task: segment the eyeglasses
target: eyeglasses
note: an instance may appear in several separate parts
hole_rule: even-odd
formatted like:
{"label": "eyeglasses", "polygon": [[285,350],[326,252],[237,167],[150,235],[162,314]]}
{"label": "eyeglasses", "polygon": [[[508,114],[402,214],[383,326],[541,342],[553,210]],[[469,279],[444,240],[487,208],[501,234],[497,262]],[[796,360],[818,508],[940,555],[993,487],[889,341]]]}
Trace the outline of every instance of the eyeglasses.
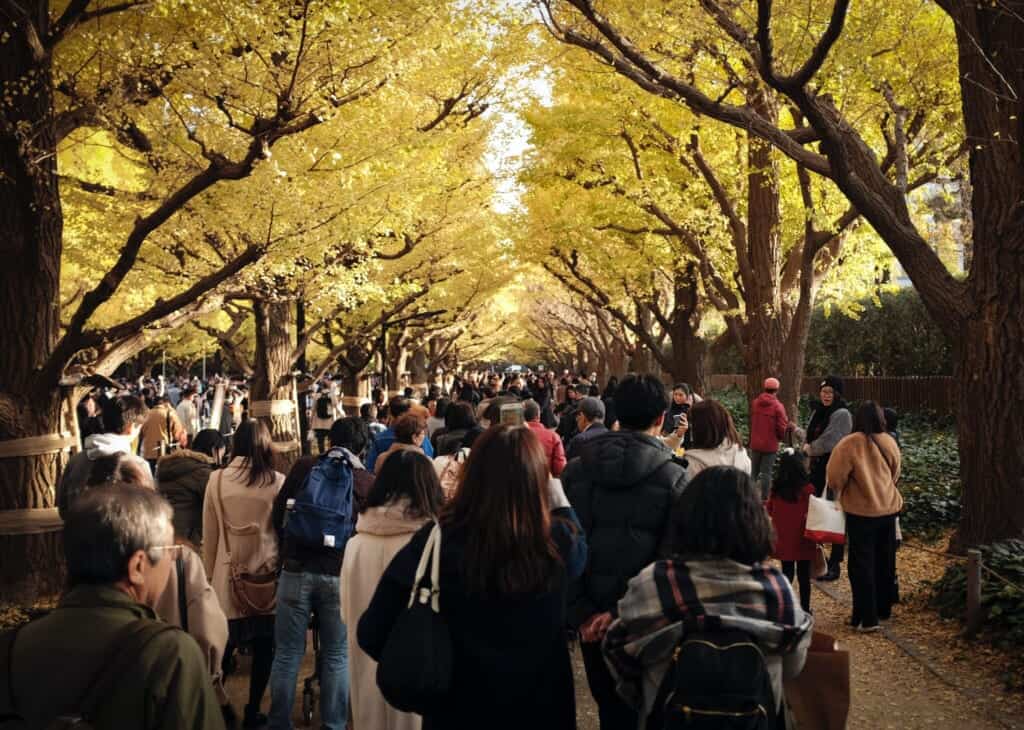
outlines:
{"label": "eyeglasses", "polygon": [[177,544],[171,544],[173,545],[157,546],[152,547],[151,550],[162,551],[167,551],[172,558],[176,558],[182,554],[183,549],[183,545]]}

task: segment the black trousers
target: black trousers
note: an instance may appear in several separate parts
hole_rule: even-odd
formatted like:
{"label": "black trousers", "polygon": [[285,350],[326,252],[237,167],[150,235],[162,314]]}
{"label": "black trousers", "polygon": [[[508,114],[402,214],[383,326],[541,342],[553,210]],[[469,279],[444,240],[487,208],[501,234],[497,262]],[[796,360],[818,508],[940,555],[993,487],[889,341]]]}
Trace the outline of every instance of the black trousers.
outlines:
{"label": "black trousers", "polygon": [[316,440],[318,447],[318,454],[322,454],[326,453],[326,446],[329,430],[323,429],[315,429],[314,431]]}
{"label": "black trousers", "polygon": [[589,687],[592,696],[598,706],[600,726],[601,730],[631,730],[638,726],[638,714],[616,693],[615,682],[603,659],[600,642],[585,643],[581,641],[580,645]]}
{"label": "black trousers", "polygon": [[810,575],[811,561],[807,560],[799,561],[782,561],[782,570],[787,579],[792,581],[794,576],[794,568],[799,586],[799,596],[801,606],[805,612],[810,610],[811,584]]}
{"label": "black trousers", "polygon": [[890,618],[893,599],[892,588],[895,576],[895,534],[894,527],[895,515],[880,517],[866,517],[847,514],[846,519],[849,550],[849,562],[848,571],[853,597],[853,618],[865,626],[876,626],[879,620]]}

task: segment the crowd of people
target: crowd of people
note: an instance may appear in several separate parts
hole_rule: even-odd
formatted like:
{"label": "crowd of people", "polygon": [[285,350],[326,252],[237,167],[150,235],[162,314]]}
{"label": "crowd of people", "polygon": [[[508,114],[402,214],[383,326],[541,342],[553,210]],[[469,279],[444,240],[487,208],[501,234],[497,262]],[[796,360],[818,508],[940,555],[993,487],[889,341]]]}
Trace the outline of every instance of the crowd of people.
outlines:
{"label": "crowd of people", "polygon": [[[745,445],[725,405],[650,375],[629,375],[598,388],[596,376],[528,372],[465,374],[447,385],[385,398],[380,391],[349,416],[331,385],[312,390],[306,404],[315,451],[282,470],[265,422],[247,417],[243,390],[225,399],[233,422],[209,418],[207,384],[179,383],[90,396],[82,422],[90,430],[56,488],[70,588],[56,609],[0,641],[0,660],[14,670],[0,709],[41,728],[58,716],[82,714],[97,728],[291,728],[310,626],[315,629],[320,722],[323,728],[575,728],[576,706],[570,652],[577,644],[603,729],[676,727],[676,712],[752,714],[756,727],[782,727],[783,679],[800,673],[812,634],[811,579],[838,579],[844,550],[835,544],[824,575],[811,575],[820,546],[804,535],[811,496],[832,496],[846,514],[853,625],[870,633],[891,615],[896,586],[900,460],[895,414],[866,401],[851,415],[840,378],[824,378],[804,429],[786,415],[773,377],[751,405],[750,435]],[[416,670],[446,675],[416,680],[442,689],[412,712],[393,691],[396,657],[415,648],[393,646],[419,601],[443,618],[446,659]],[[754,647],[761,680],[730,687],[697,676],[710,648],[720,669],[737,634]],[[248,701],[238,714],[224,691],[225,678],[237,670],[239,652],[250,656]],[[112,666],[126,678],[104,693]]]}

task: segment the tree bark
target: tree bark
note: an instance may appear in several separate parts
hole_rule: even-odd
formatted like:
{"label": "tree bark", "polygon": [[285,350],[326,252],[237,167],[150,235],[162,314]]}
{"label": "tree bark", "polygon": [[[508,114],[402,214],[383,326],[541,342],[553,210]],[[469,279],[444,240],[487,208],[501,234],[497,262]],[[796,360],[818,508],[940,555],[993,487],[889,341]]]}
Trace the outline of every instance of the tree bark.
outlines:
{"label": "tree bark", "polygon": [[1019,40],[1024,32],[1024,1],[1008,0],[992,6],[965,2],[943,2],[954,19],[958,41],[963,113],[970,153],[973,260],[968,280],[969,307],[955,336],[959,393],[958,423],[961,471],[964,488],[962,517],[955,543],[962,547],[1024,535],[1024,47]]}
{"label": "tree bark", "polygon": [[[747,237],[749,269],[746,273],[741,261],[741,276],[743,280],[746,318],[745,335],[745,353],[748,401],[752,401],[762,389],[763,380],[768,376],[778,377],[782,370],[783,344],[785,339],[782,318],[780,254],[781,250],[781,209],[778,155],[769,143],[748,133]],[[774,121],[776,116],[770,102],[761,96],[756,103],[760,111]]]}
{"label": "tree bark", "polygon": [[[291,371],[293,364],[294,347],[289,326],[292,320],[291,303],[286,301],[268,301],[253,299],[253,308],[255,319],[256,344],[253,375],[250,396],[250,410],[256,401],[293,400]],[[275,454],[276,468],[283,473],[287,472],[300,454],[300,435],[296,429],[295,413],[277,416],[257,416],[268,426],[275,444]]]}
{"label": "tree bark", "polygon": [[[0,269],[0,398],[0,441],[58,432],[60,428],[61,393],[56,383],[39,372],[59,337],[59,292],[62,246],[62,214],[58,190],[52,102],[52,70],[49,55],[35,55],[26,22],[15,23],[8,13],[0,13],[0,32],[6,38],[0,58],[0,86],[23,91],[5,102],[0,125],[0,255],[4,262]],[[40,536],[0,536],[0,599],[23,599],[61,588],[62,557],[59,532]],[[53,488],[64,457],[56,453],[39,456],[0,458],[0,509],[46,508],[55,506]],[[29,22],[43,38],[49,30],[48,2],[27,2]]]}

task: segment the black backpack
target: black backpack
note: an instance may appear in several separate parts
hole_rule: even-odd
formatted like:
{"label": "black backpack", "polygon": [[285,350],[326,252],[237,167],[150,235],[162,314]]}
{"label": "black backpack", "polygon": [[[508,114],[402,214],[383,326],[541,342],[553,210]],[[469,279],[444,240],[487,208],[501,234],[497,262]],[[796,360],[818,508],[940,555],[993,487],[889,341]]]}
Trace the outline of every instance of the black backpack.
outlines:
{"label": "black backpack", "polygon": [[325,419],[331,418],[331,409],[332,403],[331,399],[328,395],[324,394],[317,399],[316,406],[316,411],[318,418]]}
{"label": "black backpack", "polygon": [[647,730],[707,729],[726,730],[773,730],[776,726],[776,706],[770,678],[762,651],[750,635],[742,631],[723,629],[713,617],[704,617],[704,622],[693,631],[688,630],[675,650],[647,724]]}

